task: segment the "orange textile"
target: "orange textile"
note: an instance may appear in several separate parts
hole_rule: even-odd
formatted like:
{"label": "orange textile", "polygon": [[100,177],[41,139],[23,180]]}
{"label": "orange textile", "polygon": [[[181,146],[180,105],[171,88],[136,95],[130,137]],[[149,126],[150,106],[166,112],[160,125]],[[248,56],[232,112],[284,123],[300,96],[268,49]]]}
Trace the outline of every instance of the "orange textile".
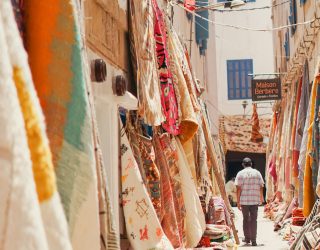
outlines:
{"label": "orange textile", "polygon": [[302,79],[302,77],[299,82],[297,93],[295,108],[294,115],[294,121],[291,138],[292,138],[291,145],[292,143],[293,152],[292,159],[293,177],[297,178],[299,173],[298,167],[298,163],[299,151],[294,149],[295,141],[296,137],[295,136],[296,134],[297,122],[299,107],[299,105],[301,97]]}
{"label": "orange textile", "polygon": [[259,117],[258,118],[257,108],[257,104],[253,104],[252,124],[251,139],[252,142],[261,142],[263,141],[263,137],[260,132]]}
{"label": "orange textile", "polygon": [[315,107],[317,92],[317,87],[319,83],[320,77],[320,75],[318,75],[315,80],[312,87],[311,94],[311,100],[310,104],[311,106],[310,113],[310,117],[308,123],[305,125],[308,126],[308,131],[307,150],[304,179],[304,183],[303,190],[304,188],[303,205],[303,213],[306,218],[310,213],[312,209],[315,202],[315,193],[313,189],[312,176],[312,167],[313,159],[311,153],[312,155],[312,147],[313,123],[314,117]]}

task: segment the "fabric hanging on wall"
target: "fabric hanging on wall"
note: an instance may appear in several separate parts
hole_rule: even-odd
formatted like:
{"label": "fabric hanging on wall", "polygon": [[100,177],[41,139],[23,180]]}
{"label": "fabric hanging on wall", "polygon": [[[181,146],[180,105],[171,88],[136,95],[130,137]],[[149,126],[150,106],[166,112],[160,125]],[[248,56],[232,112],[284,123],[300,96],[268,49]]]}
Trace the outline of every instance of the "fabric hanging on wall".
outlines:
{"label": "fabric hanging on wall", "polygon": [[196,188],[188,164],[182,145],[178,138],[173,142],[177,145],[178,161],[179,170],[181,175],[182,192],[184,199],[186,211],[186,237],[187,241],[186,246],[191,248],[197,246],[204,232],[206,224],[205,223],[205,218]]}
{"label": "fabric hanging on wall", "polygon": [[130,36],[132,44],[132,51],[134,55],[132,60],[135,67],[136,77],[135,75],[138,88],[139,104],[139,113],[141,117],[144,117],[146,123],[155,126],[161,125],[164,120],[164,118],[161,107],[160,92],[159,79],[157,69],[157,64],[155,54],[155,50],[156,46],[153,34],[154,34],[154,15],[152,7],[151,0],[146,0],[138,1],[130,0]]}
{"label": "fabric hanging on wall", "polygon": [[7,43],[10,58],[13,70],[13,76],[25,124],[28,143],[32,162],[33,170],[43,221],[48,243],[50,249],[71,249],[68,231],[67,224],[57,190],[55,173],[53,166],[51,153],[48,140],[45,129],[44,118],[34,87],[31,74],[28,63],[27,55],[24,49],[14,17],[12,7],[9,1],[3,1],[0,5]]}
{"label": "fabric hanging on wall", "polygon": [[158,167],[155,163],[155,155],[154,150],[151,139],[138,134],[137,137],[138,143],[142,158],[143,163],[143,167],[145,171],[146,175],[146,182],[145,184],[149,187],[148,191],[153,205],[159,218],[160,218],[161,212],[161,201],[160,178],[160,173]]}
{"label": "fabric hanging on wall", "polygon": [[[298,170],[302,167],[298,164],[299,159],[303,133],[306,119],[306,115],[308,110],[309,98],[309,72],[308,63],[306,60],[304,67],[302,79],[301,94],[301,95],[299,103],[299,107],[297,116],[296,127],[295,139],[294,150],[294,157],[293,168],[294,166],[296,176],[300,176],[300,171]],[[300,190],[300,197],[302,197],[303,191],[304,190]],[[299,206],[301,203],[301,199],[299,199]]]}
{"label": "fabric hanging on wall", "polygon": [[0,64],[0,135],[0,164],[1,168],[0,177],[0,249],[9,250],[13,249],[22,250],[48,250],[48,246],[40,210],[32,169],[32,164],[25,130],[25,126],[13,78],[13,71],[9,57],[3,22],[2,11],[0,11],[0,53],[1,57]]}
{"label": "fabric hanging on wall", "polygon": [[[177,191],[173,179],[170,175],[170,169],[168,165],[173,162],[167,162],[164,152],[167,149],[163,149],[161,143],[159,134],[154,134],[154,145],[156,157],[156,162],[160,172],[161,177],[160,181],[161,193],[161,212],[160,221],[165,234],[168,238],[172,244],[174,248],[180,248],[184,246],[183,232],[184,230],[183,226],[184,222],[183,218],[181,218],[182,210],[185,214],[185,209],[182,194],[181,195],[182,200],[177,202]],[[178,174],[172,177],[176,178],[174,179],[180,178]]]}
{"label": "fabric hanging on wall", "polygon": [[299,203],[299,206],[302,207],[304,202],[304,181],[305,167],[307,150],[308,130],[308,123],[310,119],[311,105],[310,106],[311,98],[309,101],[308,109],[306,117],[306,121],[305,126],[303,130],[302,140],[301,141],[301,145],[300,149],[298,162],[299,170],[299,177],[298,175],[299,181],[299,195],[298,199]]}
{"label": "fabric hanging on wall", "polygon": [[288,106],[288,124],[286,127],[285,157],[284,168],[285,166],[285,199],[288,203],[292,201],[293,195],[292,177],[292,152],[291,143],[292,137],[291,139],[294,110],[294,101],[296,97],[296,91],[294,83],[291,88],[289,101]]}
{"label": "fabric hanging on wall", "polygon": [[[170,29],[170,32],[168,32],[168,41],[167,39],[168,47],[168,54],[170,58],[170,69],[172,73],[173,78],[178,90],[176,91],[177,95],[177,100],[181,111],[180,120],[180,133],[179,137],[182,144],[184,144],[192,139],[198,129],[198,125],[196,116],[189,91],[186,81],[185,75],[183,71],[187,66],[182,48],[179,40],[177,35],[173,29]],[[168,19],[166,19],[168,28],[170,24]]]}
{"label": "fabric hanging on wall", "polygon": [[57,176],[58,188],[68,222],[73,249],[100,249],[99,212],[98,205],[96,172],[92,132],[91,114],[89,108],[81,55],[82,46],[80,36],[76,10],[73,1],[52,0],[48,1],[26,0],[25,5],[26,27],[26,46],[29,56],[29,60],[34,81],[47,122],[47,131],[53,156],[53,160]]}
{"label": "fabric hanging on wall", "polygon": [[[212,181],[210,177],[208,165],[207,148],[204,132],[202,126],[199,126],[199,128],[197,134],[197,138],[196,142],[197,146],[196,145],[195,149],[197,157],[196,159],[197,165],[196,171],[197,169],[197,182],[198,192],[203,209],[203,211],[207,212],[211,197],[213,196],[212,192],[213,188]],[[202,124],[202,119],[200,113],[198,116],[198,120],[199,124]],[[218,153],[215,154],[218,155]]]}
{"label": "fabric hanging on wall", "polygon": [[309,215],[315,202],[315,195],[313,187],[312,174],[313,157],[312,156],[314,150],[313,145],[313,134],[315,114],[315,109],[316,101],[318,86],[320,78],[319,74],[315,79],[312,87],[309,105],[309,119],[306,121],[307,141],[306,157],[304,169],[304,182],[303,189],[304,193],[303,198],[303,213],[306,218]]}
{"label": "fabric hanging on wall", "polygon": [[293,148],[292,157],[293,157],[292,162],[293,177],[295,180],[296,182],[296,178],[298,177],[298,162],[299,150],[295,148],[296,136],[296,132],[298,124],[297,125],[298,119],[299,104],[301,99],[302,85],[302,77],[299,81],[296,98],[295,108],[294,115],[294,122],[292,130],[292,150]]}
{"label": "fabric hanging on wall", "polygon": [[312,159],[312,178],[313,190],[316,190],[318,181],[319,162],[320,150],[320,139],[319,134],[320,136],[319,125],[319,121],[320,115],[319,117],[320,95],[320,81],[317,81],[317,91],[315,105],[314,110],[315,108],[314,115],[312,132],[313,130],[312,139],[312,151],[311,155]]}
{"label": "fabric hanging on wall", "polygon": [[[160,145],[157,145],[160,147],[156,147],[156,153],[159,164],[159,169],[168,169],[169,176],[172,189],[173,200],[174,204],[173,204],[175,212],[177,224],[179,232],[180,242],[184,247],[186,243],[186,210],[184,198],[183,194],[182,185],[181,174],[178,165],[178,160],[177,147],[173,140],[168,133],[165,133],[161,135],[155,135],[155,141],[159,140]],[[168,226],[170,222],[168,218],[163,213],[162,218],[162,223]],[[164,204],[163,208],[167,209]]]}
{"label": "fabric hanging on wall", "polygon": [[125,219],[127,235],[133,249],[173,249],[172,245],[164,233],[150,198],[141,177],[140,172],[134,157],[124,128],[122,126],[121,133],[121,144],[120,148],[121,158],[121,168],[122,198],[122,205]]}
{"label": "fabric hanging on wall", "polygon": [[277,167],[278,177],[277,190],[281,192],[283,197],[283,195],[285,191],[285,171],[284,164],[285,144],[285,130],[287,122],[287,118],[288,114],[286,111],[287,111],[287,104],[288,98],[287,95],[282,103],[281,110],[284,110],[283,114],[280,118],[280,122],[281,126],[279,126],[279,135],[278,133],[279,139],[277,149],[279,153],[277,155],[276,165]]}
{"label": "fabric hanging on wall", "polygon": [[263,137],[260,132],[259,117],[258,118],[257,108],[257,104],[253,104],[253,109],[252,118],[252,126],[251,137],[251,141],[256,142],[261,142],[263,141]]}
{"label": "fabric hanging on wall", "polygon": [[175,85],[177,84],[174,80],[171,70],[170,65],[170,59],[168,54],[167,33],[167,29],[164,18],[164,14],[160,9],[156,0],[152,0],[152,4],[154,13],[154,36],[156,43],[156,51],[158,66],[158,72],[160,81],[161,99],[162,109],[164,113],[166,119],[162,125],[165,130],[171,134],[176,135],[180,134],[179,114],[179,110],[175,90]]}
{"label": "fabric hanging on wall", "polygon": [[183,146],[184,151],[188,162],[188,165],[190,169],[195,185],[197,186],[197,180],[198,180],[196,172],[197,171],[196,168],[195,157],[194,152],[193,143],[190,139],[189,141],[184,143]]}

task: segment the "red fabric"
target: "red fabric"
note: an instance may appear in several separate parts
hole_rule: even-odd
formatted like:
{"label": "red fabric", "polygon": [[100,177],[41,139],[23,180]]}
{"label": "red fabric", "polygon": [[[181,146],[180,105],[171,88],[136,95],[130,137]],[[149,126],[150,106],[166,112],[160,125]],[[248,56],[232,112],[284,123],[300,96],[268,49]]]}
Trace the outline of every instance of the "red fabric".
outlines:
{"label": "red fabric", "polygon": [[276,181],[277,183],[277,175],[276,166],[275,161],[276,163],[276,157],[274,156],[273,155],[272,159],[269,164],[269,169],[268,169],[270,174],[272,177],[275,183]]}
{"label": "red fabric", "polygon": [[191,11],[194,11],[195,9],[195,0],[185,0],[184,7]]}
{"label": "red fabric", "polygon": [[163,112],[166,118],[166,120],[162,125],[165,130],[169,133],[175,135],[180,134],[177,99],[176,98],[174,87],[175,82],[170,69],[170,60],[169,55],[167,49],[167,38],[166,32],[167,32],[164,18],[163,14],[158,5],[156,0],[153,0],[154,22],[154,34],[156,42],[156,51],[159,73],[160,78],[161,98],[161,103]]}

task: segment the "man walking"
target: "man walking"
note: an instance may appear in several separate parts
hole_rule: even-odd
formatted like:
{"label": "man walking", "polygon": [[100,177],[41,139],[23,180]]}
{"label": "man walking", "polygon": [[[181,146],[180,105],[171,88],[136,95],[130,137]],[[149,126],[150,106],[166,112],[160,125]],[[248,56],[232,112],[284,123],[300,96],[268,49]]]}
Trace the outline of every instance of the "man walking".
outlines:
{"label": "man walking", "polygon": [[256,240],[257,230],[257,221],[258,205],[264,202],[263,191],[264,182],[262,177],[259,171],[252,168],[252,162],[250,158],[244,158],[242,162],[244,169],[239,172],[236,177],[235,184],[237,188],[237,204],[238,208],[242,211],[243,217],[243,229],[245,237],[244,241],[249,244],[251,240],[252,246],[257,246]]}

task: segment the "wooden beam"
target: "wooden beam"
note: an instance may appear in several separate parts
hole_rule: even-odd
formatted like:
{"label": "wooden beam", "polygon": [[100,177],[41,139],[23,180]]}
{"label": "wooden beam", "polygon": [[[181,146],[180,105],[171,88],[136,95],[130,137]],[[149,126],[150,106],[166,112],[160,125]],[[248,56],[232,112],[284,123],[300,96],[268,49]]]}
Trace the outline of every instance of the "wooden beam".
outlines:
{"label": "wooden beam", "polygon": [[231,227],[237,245],[241,244],[240,243],[236,227],[235,226],[233,219],[233,212],[228,198],[226,193],[225,186],[224,177],[223,179],[222,174],[219,168],[218,160],[217,159],[214,151],[214,147],[211,134],[209,128],[208,122],[205,115],[202,112],[203,128],[206,142],[208,149],[209,154],[209,158],[212,163],[213,167],[213,172],[219,188],[220,193],[228,209],[231,216],[230,215]]}

